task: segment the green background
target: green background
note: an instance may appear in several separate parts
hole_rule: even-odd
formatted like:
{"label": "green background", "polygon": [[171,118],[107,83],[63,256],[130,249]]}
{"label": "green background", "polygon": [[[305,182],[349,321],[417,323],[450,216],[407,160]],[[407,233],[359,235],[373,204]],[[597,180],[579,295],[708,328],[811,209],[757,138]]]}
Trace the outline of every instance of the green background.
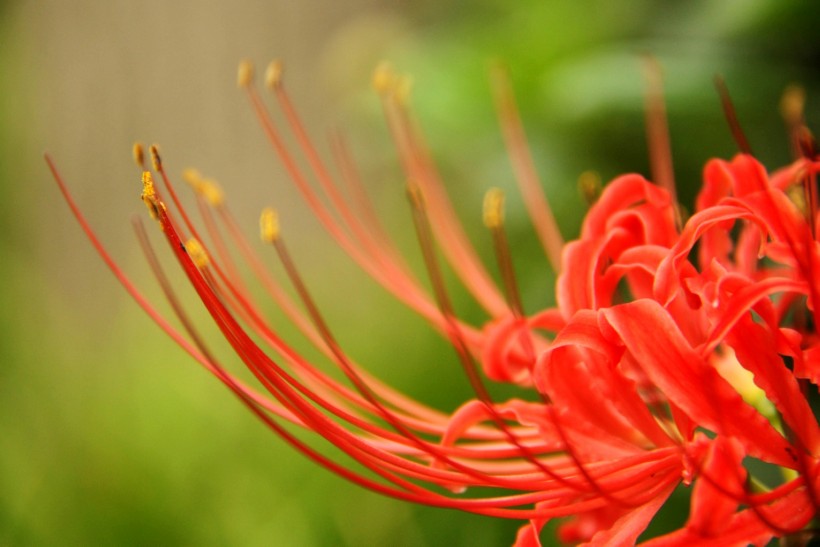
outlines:
{"label": "green background", "polygon": [[[606,180],[622,172],[648,172],[643,120],[641,54],[652,53],[663,65],[677,181],[685,204],[690,205],[705,160],[736,153],[712,84],[714,74],[723,74],[755,153],[772,169],[789,161],[789,147],[777,107],[784,86],[797,81],[808,89],[807,120],[818,125],[818,6],[800,1],[493,1],[407,2],[382,0],[275,2],[114,1],[8,0],[0,4],[0,322],[0,545],[502,545],[511,543],[518,524],[395,502],[356,488],[305,461],[266,430],[219,383],[185,357],[131,302],[93,253],[66,209],[42,161],[43,150],[52,153],[105,244],[164,312],[166,308],[131,235],[130,215],[145,213],[138,200],[139,174],[129,159],[132,141],[159,142],[172,175],[191,165],[221,180],[244,229],[253,236],[260,204],[275,203],[283,212],[284,231],[300,268],[344,347],[362,364],[415,397],[449,412],[471,395],[451,350],[430,330],[356,270],[309,216],[268,148],[234,79],[237,60],[247,57],[262,65],[274,56],[285,60],[287,85],[319,144],[327,130],[344,128],[377,205],[414,266],[420,264],[403,195],[403,181],[369,82],[371,69],[384,57],[415,77],[413,104],[465,224],[482,256],[491,261],[492,249],[480,225],[480,199],[488,186],[513,187],[490,96],[486,68],[497,58],[509,67],[538,167],[566,238],[575,236],[585,207],[575,188],[579,173],[593,168]],[[552,304],[554,277],[539,250],[517,194],[509,192],[508,227],[528,312]],[[666,530],[687,518],[684,491],[653,527]],[[484,319],[475,305],[453,286],[460,314],[477,323]],[[291,327],[281,324],[282,333],[301,344]],[[282,323],[270,303],[259,301]],[[231,353],[215,343],[229,363]]]}

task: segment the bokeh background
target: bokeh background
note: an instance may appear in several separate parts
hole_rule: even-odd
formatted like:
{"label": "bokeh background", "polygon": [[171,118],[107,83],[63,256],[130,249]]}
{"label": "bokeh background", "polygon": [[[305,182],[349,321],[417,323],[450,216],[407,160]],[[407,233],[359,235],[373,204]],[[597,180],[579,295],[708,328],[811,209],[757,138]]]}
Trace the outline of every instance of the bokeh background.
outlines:
{"label": "bokeh background", "polygon": [[[235,83],[236,61],[246,57],[262,65],[275,56],[285,61],[287,85],[321,147],[327,130],[343,128],[387,224],[418,265],[398,167],[369,84],[372,68],[384,57],[415,77],[413,102],[463,219],[484,257],[492,252],[479,223],[482,192],[492,184],[511,188],[512,177],[496,124],[486,71],[497,58],[509,67],[538,166],[565,237],[575,236],[585,207],[575,187],[578,174],[592,168],[605,180],[625,171],[649,172],[642,111],[643,89],[641,55],[653,54],[663,66],[677,180],[684,203],[690,203],[706,159],[736,153],[711,80],[723,74],[755,153],[772,169],[789,161],[790,151],[778,110],[781,92],[792,81],[807,87],[807,120],[817,128],[820,5],[789,0],[673,1],[453,1],[365,0],[117,1],[7,0],[0,2],[0,496],[0,545],[503,545],[511,542],[518,524],[413,506],[361,491],[300,458],[259,424],[220,384],[182,355],[125,295],[90,248],[64,206],[41,158],[44,150],[51,152],[104,242],[152,298],[162,301],[131,234],[130,215],[145,213],[139,201],[139,174],[129,158],[132,141],[159,142],[172,175],[191,165],[221,181],[243,226],[253,236],[260,204],[275,203],[284,213],[285,231],[300,267],[346,349],[373,371],[424,401],[450,411],[470,395],[449,348],[365,278],[328,240],[291,189]],[[509,193],[509,227],[527,307],[531,312],[552,302],[553,275],[538,251],[518,196]],[[659,530],[686,519],[685,491],[653,526]],[[457,305],[465,317],[482,321],[473,303],[459,297]]]}

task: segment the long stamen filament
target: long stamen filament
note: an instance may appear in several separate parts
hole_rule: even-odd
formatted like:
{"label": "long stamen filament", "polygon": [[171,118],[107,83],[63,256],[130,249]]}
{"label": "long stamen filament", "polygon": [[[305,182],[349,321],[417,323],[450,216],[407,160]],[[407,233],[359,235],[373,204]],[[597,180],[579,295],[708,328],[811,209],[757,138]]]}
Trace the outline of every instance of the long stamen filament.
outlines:
{"label": "long stamen filament", "polygon": [[[678,204],[677,199],[666,109],[663,93],[662,71],[658,62],[654,57],[647,57],[645,61],[645,73],[647,81],[646,96],[646,130],[648,141],[651,171],[654,182],[669,192],[673,203]],[[681,225],[680,216],[677,224]]]}
{"label": "long stamen filament", "polygon": [[490,231],[492,235],[495,253],[510,308],[516,318],[520,319],[525,316],[513,265],[508,242],[504,228],[504,194],[499,188],[492,188],[485,194],[483,219],[485,225]]}
{"label": "long stamen filament", "polygon": [[738,118],[735,107],[730,95],[724,79],[719,75],[715,77],[714,82],[720,98],[723,111],[733,137],[740,151],[745,154],[752,155],[753,153],[750,144],[743,131]]}
{"label": "long stamen filament", "polygon": [[521,119],[513,94],[508,74],[500,65],[496,65],[491,73],[495,100],[501,127],[509,156],[513,165],[518,185],[524,198],[524,202],[553,270],[559,273],[561,268],[561,256],[564,244],[558,225],[542,187],[527,140]]}

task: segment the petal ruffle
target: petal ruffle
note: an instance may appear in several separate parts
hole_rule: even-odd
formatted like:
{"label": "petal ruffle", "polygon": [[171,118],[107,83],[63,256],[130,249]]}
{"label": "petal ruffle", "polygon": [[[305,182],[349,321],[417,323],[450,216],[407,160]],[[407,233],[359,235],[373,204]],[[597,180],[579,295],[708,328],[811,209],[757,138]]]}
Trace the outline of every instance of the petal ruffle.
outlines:
{"label": "petal ruffle", "polygon": [[600,311],[601,318],[608,325],[615,342],[623,344],[627,356],[643,369],[650,379],[670,401],[700,425],[716,433],[738,437],[750,455],[778,465],[794,466],[794,458],[790,445],[772,426],[769,421],[744,401],[741,397],[688,343],[675,323],[663,307],[653,300],[645,299]]}

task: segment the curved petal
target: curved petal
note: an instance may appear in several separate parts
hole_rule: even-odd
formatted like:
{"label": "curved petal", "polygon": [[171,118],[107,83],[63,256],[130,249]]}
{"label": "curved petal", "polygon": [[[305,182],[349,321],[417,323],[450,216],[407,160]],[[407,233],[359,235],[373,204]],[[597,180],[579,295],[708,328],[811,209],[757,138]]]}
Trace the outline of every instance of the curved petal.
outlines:
{"label": "curved petal", "polygon": [[710,445],[699,477],[693,488],[690,514],[687,527],[700,536],[707,537],[714,536],[725,530],[730,518],[736,510],[745,492],[744,488],[747,474],[741,463],[745,455],[739,441],[719,435]]}
{"label": "curved petal", "polygon": [[688,343],[668,313],[656,301],[644,299],[600,311],[601,316],[611,329],[614,342],[623,344],[628,357],[634,360],[666,397],[699,424],[715,432],[737,437],[742,441],[749,454],[769,462],[789,467],[794,466],[794,458],[789,445],[764,417],[744,401],[736,391],[708,365]]}

